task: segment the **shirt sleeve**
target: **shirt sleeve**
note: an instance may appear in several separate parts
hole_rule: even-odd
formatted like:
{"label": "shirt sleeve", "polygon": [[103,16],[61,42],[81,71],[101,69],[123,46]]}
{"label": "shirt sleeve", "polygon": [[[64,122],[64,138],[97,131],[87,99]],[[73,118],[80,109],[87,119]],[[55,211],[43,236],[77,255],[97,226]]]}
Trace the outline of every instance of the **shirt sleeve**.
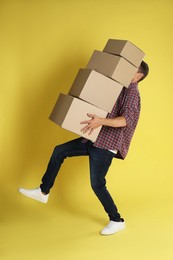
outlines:
{"label": "shirt sleeve", "polygon": [[133,126],[134,122],[136,124],[139,118],[140,110],[140,99],[139,92],[132,90],[128,90],[127,93],[123,106],[121,110],[121,116],[124,116],[126,120],[127,126]]}

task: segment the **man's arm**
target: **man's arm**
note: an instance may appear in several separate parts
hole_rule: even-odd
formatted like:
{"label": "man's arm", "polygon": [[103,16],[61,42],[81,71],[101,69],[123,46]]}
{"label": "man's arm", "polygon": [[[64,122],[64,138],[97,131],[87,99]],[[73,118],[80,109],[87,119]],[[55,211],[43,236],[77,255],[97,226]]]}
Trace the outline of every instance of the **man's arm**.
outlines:
{"label": "man's arm", "polygon": [[88,132],[89,135],[97,128],[101,126],[119,127],[123,127],[127,126],[127,124],[126,120],[124,116],[120,116],[115,118],[100,118],[97,116],[92,114],[88,114],[88,116],[92,119],[81,122],[81,124],[87,124],[83,129],[82,127],[81,132],[86,133]]}

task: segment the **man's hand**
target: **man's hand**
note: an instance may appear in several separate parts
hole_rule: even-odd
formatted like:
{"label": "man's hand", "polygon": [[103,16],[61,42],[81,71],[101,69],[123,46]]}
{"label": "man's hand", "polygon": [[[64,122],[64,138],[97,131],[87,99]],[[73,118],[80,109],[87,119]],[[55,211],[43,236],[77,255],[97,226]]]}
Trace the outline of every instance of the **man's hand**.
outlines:
{"label": "man's hand", "polygon": [[93,133],[91,132],[95,131],[93,130],[101,126],[118,127],[125,127],[127,126],[127,122],[125,117],[124,116],[120,116],[115,118],[100,118],[97,116],[93,114],[86,114],[92,119],[81,122],[81,124],[86,124],[86,126],[80,130],[82,131],[80,132],[87,133],[87,131],[89,135]]}
{"label": "man's hand", "polygon": [[95,131],[93,130],[101,126],[102,124],[102,118],[100,118],[97,116],[93,114],[87,114],[87,116],[91,118],[90,120],[82,121],[81,124],[86,124],[86,126],[80,130],[82,131],[80,132],[87,133],[87,131],[89,135],[93,133],[91,132]]}

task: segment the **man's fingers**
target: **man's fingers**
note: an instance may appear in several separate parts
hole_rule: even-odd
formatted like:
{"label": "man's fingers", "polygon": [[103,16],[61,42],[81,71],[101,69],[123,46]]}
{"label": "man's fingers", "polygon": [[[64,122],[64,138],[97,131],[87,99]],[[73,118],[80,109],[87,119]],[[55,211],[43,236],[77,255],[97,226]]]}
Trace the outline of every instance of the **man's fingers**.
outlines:
{"label": "man's fingers", "polygon": [[93,114],[88,113],[87,116],[91,118],[93,118],[90,120],[86,120],[79,123],[81,124],[90,124],[92,120],[92,119],[96,116]]}
{"label": "man's fingers", "polygon": [[93,126],[91,126],[92,121],[95,116],[96,115],[88,113],[87,116],[93,118],[90,120],[86,120],[79,123],[82,124],[87,124],[83,129],[82,127],[81,132],[85,133],[84,134],[88,132],[89,135],[91,135],[94,129],[93,130]]}
{"label": "man's fingers", "polygon": [[94,129],[92,128],[88,134],[89,135],[91,135],[93,133]]}
{"label": "man's fingers", "polygon": [[93,131],[94,129],[90,126],[89,125],[85,126],[85,127],[81,129],[81,132],[85,133],[84,134],[88,132],[90,132],[88,134],[90,135]]}
{"label": "man's fingers", "polygon": [[81,132],[85,133],[90,130],[89,129],[89,128],[90,127],[86,126],[80,130],[82,131]]}
{"label": "man's fingers", "polygon": [[88,113],[87,116],[92,118],[96,116],[93,114]]}
{"label": "man's fingers", "polygon": [[89,124],[90,122],[90,120],[86,120],[88,121],[83,121],[79,123],[81,124]]}

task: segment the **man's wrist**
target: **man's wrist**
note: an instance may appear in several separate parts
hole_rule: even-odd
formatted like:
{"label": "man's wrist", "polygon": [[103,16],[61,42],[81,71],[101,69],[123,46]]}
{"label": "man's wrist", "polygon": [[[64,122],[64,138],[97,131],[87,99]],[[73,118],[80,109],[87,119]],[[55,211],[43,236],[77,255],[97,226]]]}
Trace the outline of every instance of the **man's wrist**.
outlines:
{"label": "man's wrist", "polygon": [[101,124],[102,126],[106,126],[108,122],[108,119],[106,118],[101,118]]}

